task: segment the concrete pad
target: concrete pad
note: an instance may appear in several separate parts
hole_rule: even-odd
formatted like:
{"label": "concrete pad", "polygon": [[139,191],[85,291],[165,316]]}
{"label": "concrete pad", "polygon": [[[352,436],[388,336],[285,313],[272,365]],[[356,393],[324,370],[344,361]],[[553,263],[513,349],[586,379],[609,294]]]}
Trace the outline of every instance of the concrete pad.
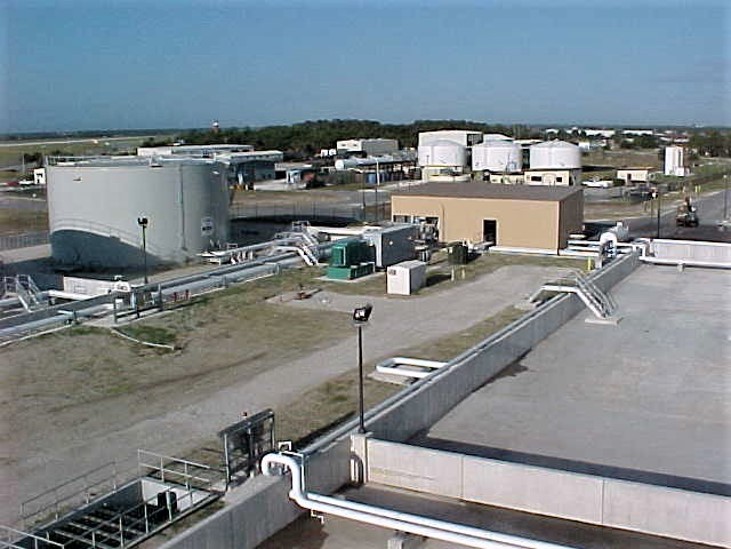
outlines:
{"label": "concrete pad", "polygon": [[728,368],[731,363],[731,271],[692,269],[680,273],[673,268],[643,266],[612,290],[625,320],[611,329],[585,323],[588,313],[582,313],[537,346],[514,367],[514,376],[501,376],[474,393],[431,428],[425,436],[411,442],[431,447],[457,449],[487,457],[523,460],[566,467],[582,466],[587,473],[606,474],[590,464],[693,479],[727,486],[731,481],[731,379]]}

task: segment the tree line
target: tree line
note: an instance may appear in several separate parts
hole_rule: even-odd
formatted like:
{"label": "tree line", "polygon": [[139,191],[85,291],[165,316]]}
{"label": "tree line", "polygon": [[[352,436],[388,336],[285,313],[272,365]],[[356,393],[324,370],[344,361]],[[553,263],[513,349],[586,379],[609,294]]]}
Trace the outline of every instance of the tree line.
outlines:
{"label": "tree line", "polygon": [[[486,133],[499,133],[518,138],[540,138],[540,131],[523,125],[515,126],[496,125],[464,120],[419,120],[406,124],[384,124],[376,121],[335,119],[329,120],[308,121],[291,125],[268,126],[256,128],[222,128],[218,130],[191,130],[178,134],[175,139],[191,145],[222,144],[251,144],[258,150],[274,149],[283,151],[288,159],[308,158],[318,154],[320,150],[334,148],[337,140],[360,138],[378,138],[397,139],[401,147],[416,147],[419,132],[458,128]],[[150,139],[144,146],[164,144]]]}

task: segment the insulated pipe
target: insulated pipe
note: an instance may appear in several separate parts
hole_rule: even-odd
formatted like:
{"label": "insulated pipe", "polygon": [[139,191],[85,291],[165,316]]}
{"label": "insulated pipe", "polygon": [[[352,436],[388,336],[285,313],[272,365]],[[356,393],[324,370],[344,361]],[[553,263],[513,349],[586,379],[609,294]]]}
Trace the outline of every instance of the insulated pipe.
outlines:
{"label": "insulated pipe", "polygon": [[320,512],[396,530],[410,533],[478,549],[568,549],[563,546],[489,531],[453,523],[381,508],[374,506],[306,492],[304,484],[304,466],[292,455],[269,453],[262,458],[261,467],[265,475],[272,475],[271,467],[275,465],[286,466],[292,475],[292,486],[289,495],[299,506],[313,511]]}

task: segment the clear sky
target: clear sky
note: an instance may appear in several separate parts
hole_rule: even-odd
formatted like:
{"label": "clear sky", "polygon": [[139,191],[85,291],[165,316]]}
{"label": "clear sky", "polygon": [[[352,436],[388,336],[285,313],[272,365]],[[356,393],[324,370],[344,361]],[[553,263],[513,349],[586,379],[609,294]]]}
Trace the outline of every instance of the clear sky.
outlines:
{"label": "clear sky", "polygon": [[682,124],[731,125],[731,3],[727,0],[546,1],[434,0],[307,1],[125,0],[0,0],[0,132],[133,128],[171,128],[206,127],[216,118],[224,126],[254,126],[333,118],[358,118],[400,123],[429,118],[468,119],[496,123],[643,125]]}

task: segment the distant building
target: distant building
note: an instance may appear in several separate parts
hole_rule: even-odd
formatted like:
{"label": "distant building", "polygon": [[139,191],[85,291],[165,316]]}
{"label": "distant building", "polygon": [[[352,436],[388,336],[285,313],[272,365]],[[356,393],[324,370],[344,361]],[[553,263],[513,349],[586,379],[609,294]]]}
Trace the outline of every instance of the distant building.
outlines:
{"label": "distant building", "polygon": [[651,174],[655,169],[651,167],[632,167],[630,168],[622,168],[617,170],[617,179],[620,179],[624,181],[625,185],[633,185],[639,183],[645,183],[649,182],[651,178]]}
{"label": "distant building", "polygon": [[176,145],[152,147],[138,147],[137,152],[137,156],[142,156],[146,157],[155,156],[168,156],[172,155],[189,157],[194,158],[213,158],[214,155],[224,153],[243,152],[254,151],[253,145],[237,144],[212,144],[210,145]]}
{"label": "distant building", "polygon": [[336,146],[336,151],[339,156],[343,156],[351,154],[366,156],[375,156],[393,153],[399,150],[398,140],[393,139],[371,138],[367,139],[354,139],[337,141]]}
{"label": "distant building", "polygon": [[685,166],[685,159],[684,148],[679,146],[667,146],[665,150],[664,173],[665,175],[682,177],[688,175],[688,170]]}
{"label": "distant building", "polygon": [[478,131],[468,130],[462,130],[456,129],[454,130],[439,130],[419,133],[418,143],[419,147],[432,144],[436,142],[452,142],[460,145],[464,147],[470,147],[482,142],[484,137],[482,133]]}
{"label": "distant building", "polygon": [[33,172],[33,181],[34,185],[46,185],[46,169],[42,167],[40,168],[35,168]]}

